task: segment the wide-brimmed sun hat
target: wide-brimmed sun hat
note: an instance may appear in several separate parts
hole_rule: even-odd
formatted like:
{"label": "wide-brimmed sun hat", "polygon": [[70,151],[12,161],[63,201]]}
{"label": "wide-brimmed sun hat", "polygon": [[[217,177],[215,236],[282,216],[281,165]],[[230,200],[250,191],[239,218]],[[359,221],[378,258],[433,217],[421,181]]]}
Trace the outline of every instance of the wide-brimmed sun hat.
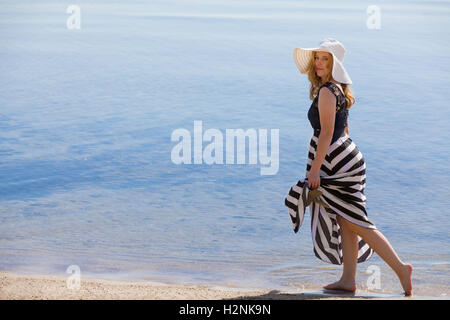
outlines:
{"label": "wide-brimmed sun hat", "polygon": [[308,70],[308,65],[310,61],[313,57],[313,51],[322,51],[329,52],[333,57],[332,75],[335,80],[341,83],[348,84],[353,84],[343,65],[343,61],[344,57],[346,51],[343,45],[338,41],[332,38],[325,38],[319,45],[318,47],[312,48],[294,48],[294,60],[297,66],[301,73],[305,74]]}

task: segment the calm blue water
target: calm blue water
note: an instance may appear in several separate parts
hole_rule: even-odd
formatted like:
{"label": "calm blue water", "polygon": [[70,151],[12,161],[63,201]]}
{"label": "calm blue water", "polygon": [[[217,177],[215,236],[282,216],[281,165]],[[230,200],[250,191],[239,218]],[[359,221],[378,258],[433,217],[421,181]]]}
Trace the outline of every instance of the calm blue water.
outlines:
{"label": "calm blue water", "polygon": [[[306,116],[310,104],[307,77],[299,73],[292,59],[293,47],[314,47],[325,37],[334,37],[346,45],[345,66],[353,81],[356,104],[350,111],[349,125],[351,137],[365,157],[367,168],[367,212],[404,261],[414,264],[414,282],[417,294],[450,294],[449,204],[450,192],[448,83],[450,79],[449,1],[376,1],[381,10],[381,30],[366,27],[368,1],[305,3],[298,1],[132,1],[77,1],[81,11],[81,30],[67,29],[67,4],[59,1],[1,1],[0,18],[0,271],[64,274],[69,265],[78,265],[83,275],[124,279],[162,279],[167,281],[277,287],[316,287],[337,280],[342,267],[326,264],[313,256],[308,217],[298,234],[293,233],[284,199],[291,185],[304,176],[311,128]],[[182,127],[193,133],[194,120],[201,120],[205,129],[279,129],[279,169],[276,175],[260,175],[261,164],[173,164],[171,132]],[[369,276],[365,271],[371,264],[380,267],[382,289],[389,293],[402,291],[393,271],[376,255],[371,260],[359,265],[357,282],[363,289]]]}

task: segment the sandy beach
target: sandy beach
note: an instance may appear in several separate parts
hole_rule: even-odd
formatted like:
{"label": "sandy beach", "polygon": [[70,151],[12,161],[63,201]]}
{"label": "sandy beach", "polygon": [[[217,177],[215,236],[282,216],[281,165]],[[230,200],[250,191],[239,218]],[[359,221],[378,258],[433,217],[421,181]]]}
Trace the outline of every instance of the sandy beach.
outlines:
{"label": "sandy beach", "polygon": [[[30,300],[43,299],[58,300],[62,299],[91,300],[102,300],[106,299],[123,300],[196,300],[231,299],[301,299],[305,299],[306,295],[291,295],[272,290],[256,289],[252,290],[232,287],[224,287],[205,285],[188,285],[182,284],[178,285],[149,281],[141,282],[119,281],[99,279],[81,279],[80,289],[68,289],[67,278],[60,276],[36,275],[23,275],[6,272],[0,272],[0,300]],[[324,298],[319,296],[307,295],[308,298]]]}
{"label": "sandy beach", "polygon": [[[264,300],[308,300],[337,299],[341,300],[352,299],[412,299],[397,295],[383,295],[357,291],[355,295],[343,293],[324,293],[319,290],[301,290],[286,292],[270,289],[257,288],[253,289],[195,284],[170,284],[152,281],[142,281],[138,282],[83,278],[80,283],[79,289],[70,289],[67,284],[67,277],[43,275],[25,275],[6,272],[0,272],[0,300],[7,300],[209,300],[234,299],[251,300],[255,299]],[[427,297],[433,299],[438,297]],[[413,297],[413,299],[421,297]]]}

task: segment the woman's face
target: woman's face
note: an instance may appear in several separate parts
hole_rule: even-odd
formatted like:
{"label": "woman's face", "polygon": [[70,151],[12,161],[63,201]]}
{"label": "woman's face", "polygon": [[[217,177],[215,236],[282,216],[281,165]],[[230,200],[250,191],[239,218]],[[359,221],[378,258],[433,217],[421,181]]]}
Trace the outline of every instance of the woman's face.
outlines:
{"label": "woman's face", "polygon": [[331,60],[332,58],[330,53],[326,52],[322,52],[318,51],[319,52],[315,52],[314,57],[315,69],[317,76],[321,77],[321,78],[325,76],[330,72],[331,72]]}

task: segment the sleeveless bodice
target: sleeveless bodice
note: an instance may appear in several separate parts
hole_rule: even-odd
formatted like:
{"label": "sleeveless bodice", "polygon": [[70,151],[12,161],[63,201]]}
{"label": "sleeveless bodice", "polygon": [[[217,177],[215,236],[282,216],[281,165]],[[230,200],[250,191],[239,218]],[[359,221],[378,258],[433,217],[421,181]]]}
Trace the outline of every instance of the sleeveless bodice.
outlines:
{"label": "sleeveless bodice", "polygon": [[[344,94],[342,92],[336,84],[332,82],[328,82],[319,87],[319,92],[322,87],[326,87],[330,89],[332,93],[336,96],[336,112],[334,130],[333,136],[331,144],[335,142],[345,131],[345,128],[347,124],[348,115],[347,104]],[[310,122],[312,127],[316,133],[320,133],[320,119],[318,105],[319,93],[318,93],[312,103],[309,109],[308,114],[308,118]]]}

